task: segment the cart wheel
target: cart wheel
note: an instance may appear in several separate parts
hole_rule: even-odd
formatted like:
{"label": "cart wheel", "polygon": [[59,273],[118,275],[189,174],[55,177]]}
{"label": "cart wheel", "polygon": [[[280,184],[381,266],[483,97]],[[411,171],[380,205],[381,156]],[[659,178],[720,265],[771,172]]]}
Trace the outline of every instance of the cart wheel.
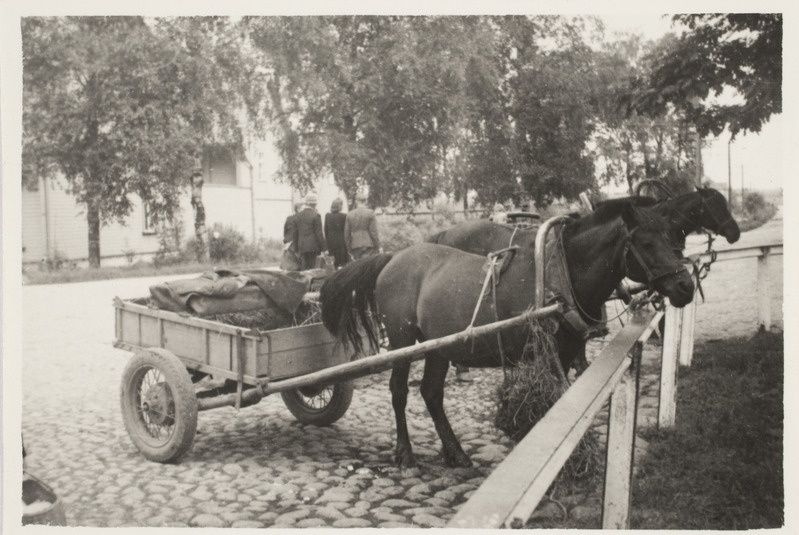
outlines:
{"label": "cart wheel", "polygon": [[197,401],[188,371],[177,357],[161,348],[150,348],[135,355],[124,370],[121,392],[121,404],[124,423],[132,441],[147,459],[158,462],[169,462],[177,460],[190,449],[196,432],[197,424]]}
{"label": "cart wheel", "polygon": [[309,386],[281,392],[281,396],[286,406],[299,422],[311,424],[318,426],[326,426],[335,422],[345,414],[351,403],[354,389],[353,383],[348,381],[340,383],[322,386]]}

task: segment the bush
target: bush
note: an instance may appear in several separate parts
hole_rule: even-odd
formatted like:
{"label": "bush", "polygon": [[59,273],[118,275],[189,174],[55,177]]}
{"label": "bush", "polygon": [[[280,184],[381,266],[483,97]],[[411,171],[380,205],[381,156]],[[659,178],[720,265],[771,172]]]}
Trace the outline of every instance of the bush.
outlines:
{"label": "bush", "polygon": [[[232,227],[216,223],[208,231],[207,243],[209,250],[209,257],[212,262],[223,264],[236,264],[278,263],[282,253],[282,243],[278,240],[262,238],[255,242],[248,242],[242,233]],[[182,252],[181,257],[188,262],[196,258],[197,247],[196,238],[192,237],[187,242]]]}
{"label": "bush", "polygon": [[413,244],[423,242],[425,237],[415,223],[409,219],[394,219],[379,221],[379,231],[381,244],[385,251],[393,253],[403,249]]}
{"label": "bush", "polygon": [[745,194],[743,203],[744,209],[748,214],[754,214],[761,210],[765,209],[766,205],[765,199],[761,193],[757,192],[750,192]]}
{"label": "bush", "polygon": [[225,261],[229,262],[238,260],[241,258],[246,241],[243,235],[235,228],[216,223],[208,230],[208,236],[207,241],[210,259],[215,262]]}

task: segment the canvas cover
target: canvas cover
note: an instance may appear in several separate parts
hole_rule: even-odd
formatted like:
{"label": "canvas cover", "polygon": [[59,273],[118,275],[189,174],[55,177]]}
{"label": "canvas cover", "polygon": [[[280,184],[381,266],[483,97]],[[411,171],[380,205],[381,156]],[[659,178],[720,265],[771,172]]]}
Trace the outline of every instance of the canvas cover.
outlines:
{"label": "canvas cover", "polygon": [[323,270],[314,270],[303,272],[285,272],[255,269],[238,271],[220,270],[207,272],[196,278],[171,281],[150,286],[151,304],[160,309],[203,316],[235,312],[270,309],[293,314],[302,301],[303,297],[324,274]]}

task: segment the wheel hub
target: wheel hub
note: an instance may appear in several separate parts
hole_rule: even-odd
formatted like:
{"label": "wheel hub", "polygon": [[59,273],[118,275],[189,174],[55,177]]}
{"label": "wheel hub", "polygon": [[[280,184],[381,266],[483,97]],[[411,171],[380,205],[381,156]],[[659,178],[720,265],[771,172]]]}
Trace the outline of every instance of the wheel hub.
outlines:
{"label": "wheel hub", "polygon": [[142,403],[142,410],[149,418],[151,423],[158,425],[173,425],[175,421],[174,419],[175,407],[174,399],[170,390],[166,383],[162,382],[156,384],[149,388]]}

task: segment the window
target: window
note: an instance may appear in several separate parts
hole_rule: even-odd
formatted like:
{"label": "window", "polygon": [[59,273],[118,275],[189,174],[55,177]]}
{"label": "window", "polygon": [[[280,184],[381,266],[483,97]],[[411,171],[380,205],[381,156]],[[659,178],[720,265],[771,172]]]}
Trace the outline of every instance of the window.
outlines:
{"label": "window", "polygon": [[224,185],[230,185],[234,186],[238,185],[236,173],[236,160],[233,152],[230,148],[222,146],[213,146],[207,148],[203,156],[203,176],[205,184]]}
{"label": "window", "polygon": [[150,209],[148,203],[144,203],[143,208],[143,234],[148,235],[156,234],[156,218]]}

